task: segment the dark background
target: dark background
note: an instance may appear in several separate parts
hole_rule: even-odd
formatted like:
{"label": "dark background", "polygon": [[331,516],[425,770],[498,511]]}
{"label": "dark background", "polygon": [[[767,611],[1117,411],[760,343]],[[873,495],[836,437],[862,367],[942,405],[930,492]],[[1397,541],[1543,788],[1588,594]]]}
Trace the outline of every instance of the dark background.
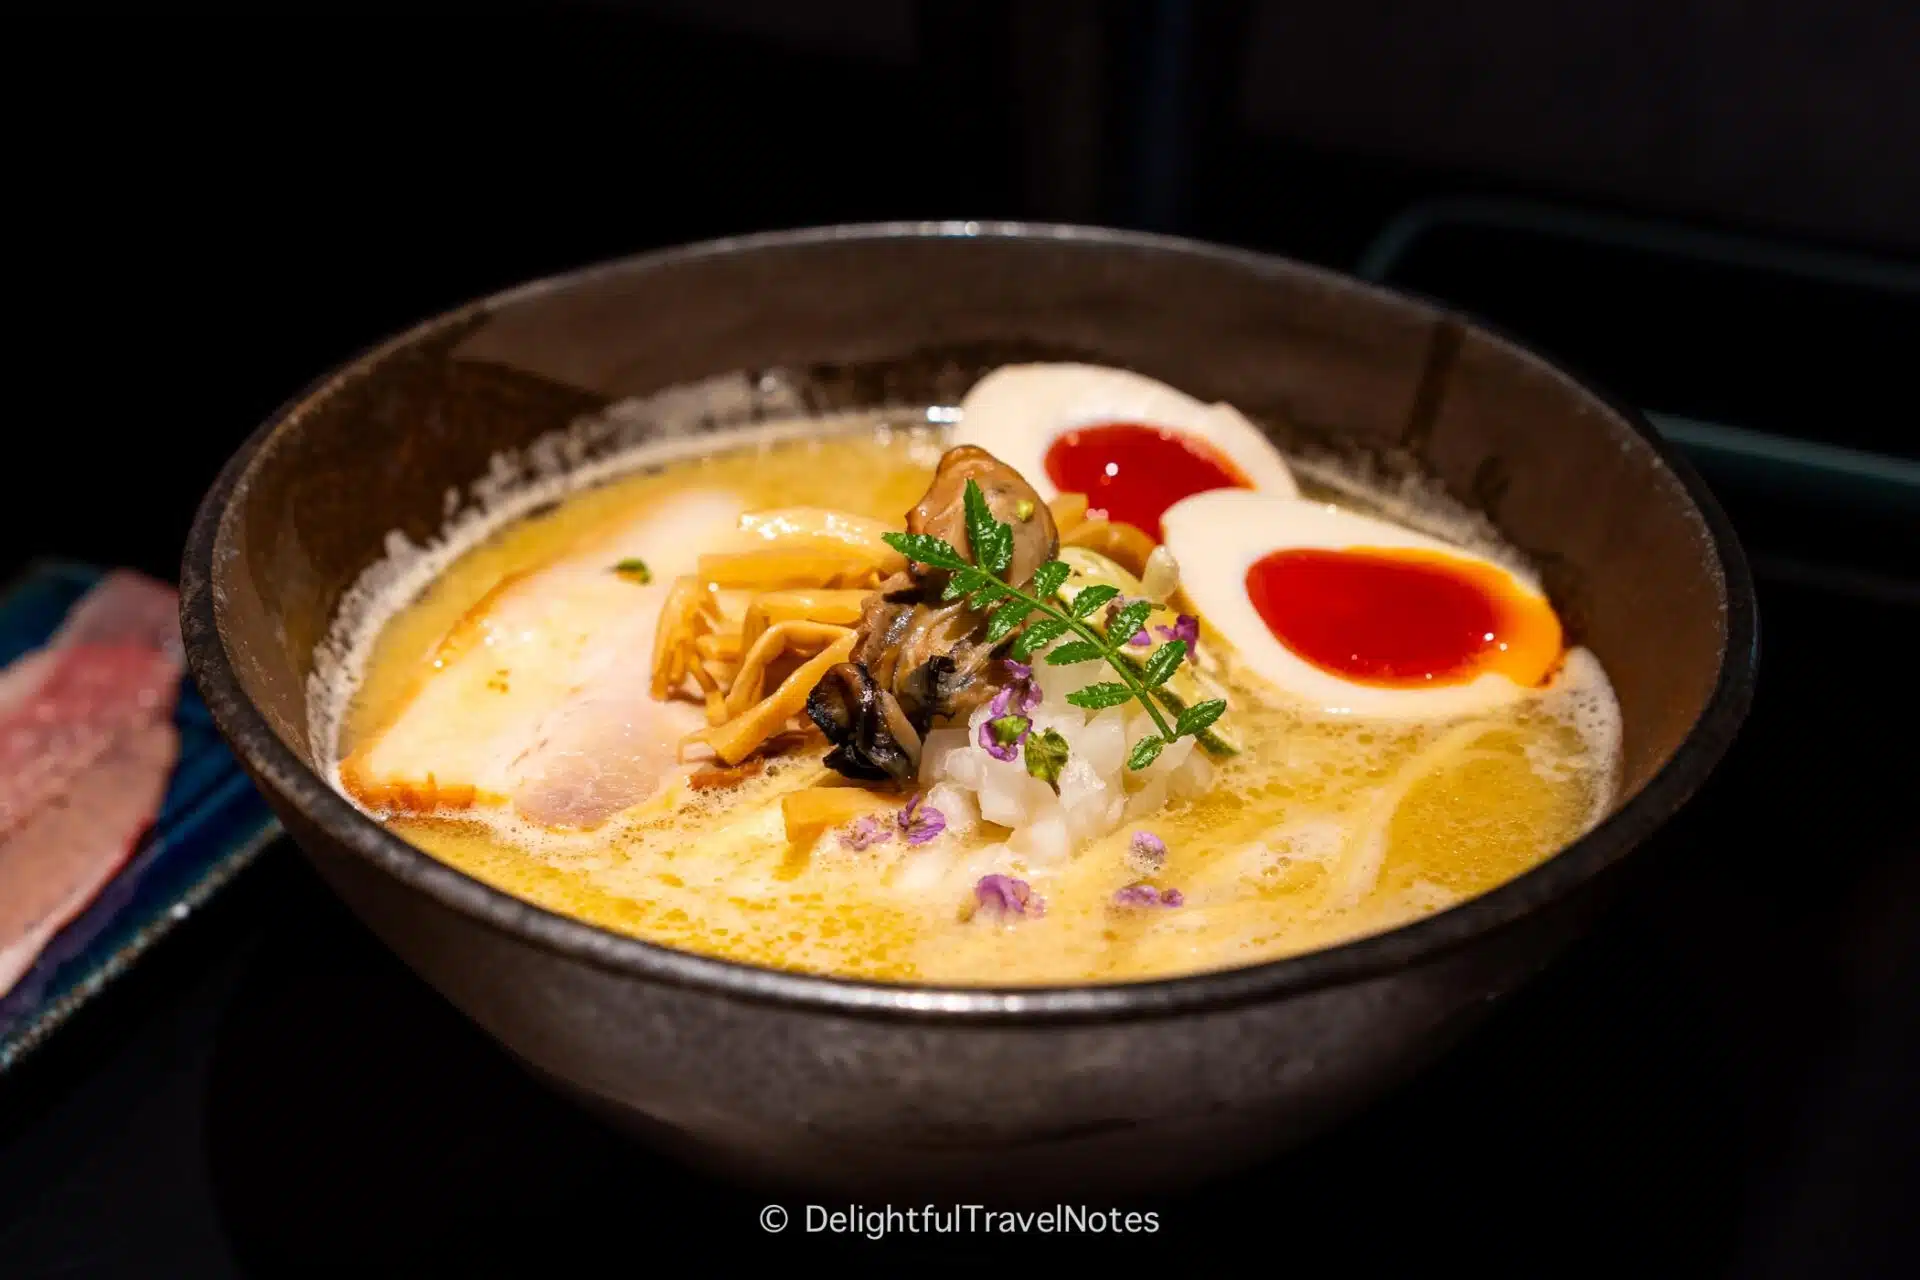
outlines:
{"label": "dark background", "polygon": [[[7,507],[9,554],[73,554],[170,572],[195,498],[237,438],[312,377],[383,335],[476,294],[613,255],[714,235],[849,220],[1016,217],[1140,226],[1244,244],[1349,268],[1387,220],[1417,200],[1458,194],[1522,196],[1778,237],[1801,248],[1863,250],[1912,263],[1920,233],[1920,82],[1909,74],[1920,10],[1859,0],[1816,6],[1649,0],[1586,6],[1484,0],[1468,8],[1397,3],[959,3],[930,0],[629,2],[516,11],[502,6],[249,6],[218,16],[155,8],[66,20],[19,17],[6,59],[13,379],[9,415],[16,447],[56,446],[33,473],[86,480],[32,486]],[[1471,251],[1425,284],[1498,312],[1505,309],[1653,406],[1920,457],[1905,375],[1919,330],[1912,307],[1772,276],[1762,282],[1590,253],[1552,273],[1511,240]]]}
{"label": "dark background", "polygon": [[[1010,217],[1118,224],[1224,240],[1350,269],[1396,214],[1435,197],[1506,197],[1750,238],[1897,279],[1920,256],[1920,10],[1888,2],[1760,5],[1730,0],[1564,4],[919,3],[682,1],[545,7],[257,6],[220,15],[154,10],[13,19],[6,57],[9,346],[7,568],[53,554],[173,574],[193,504],[237,440],[310,379],[391,331],[480,293],[610,256],[713,235],[841,221]],[[1203,1201],[1172,1206],[1150,1253],[1157,1265],[1251,1245],[1286,1267],[1332,1248],[1363,1269],[1448,1261],[1531,1275],[1627,1265],[1645,1274],[1900,1275],[1920,1269],[1910,1208],[1920,1190],[1918,840],[1908,804],[1913,772],[1914,511],[1869,516],[1790,469],[1710,476],[1760,567],[1766,672],[1752,725],[1719,781],[1676,825],[1663,878],[1444,1068],[1344,1133]],[[802,1244],[761,1239],[746,1199],[629,1152],[532,1087],[336,910],[288,850],[278,850],[0,1090],[0,1275],[272,1275],[370,1268],[520,1270],[616,1245],[637,1271],[664,1241],[692,1239],[725,1261],[792,1262]],[[1433,237],[1407,259],[1407,282],[1495,317],[1657,410],[1910,459],[1920,456],[1910,385],[1920,330],[1913,290],[1593,245],[1468,227]],[[925,1266],[925,1249],[838,1244],[833,1262]]]}

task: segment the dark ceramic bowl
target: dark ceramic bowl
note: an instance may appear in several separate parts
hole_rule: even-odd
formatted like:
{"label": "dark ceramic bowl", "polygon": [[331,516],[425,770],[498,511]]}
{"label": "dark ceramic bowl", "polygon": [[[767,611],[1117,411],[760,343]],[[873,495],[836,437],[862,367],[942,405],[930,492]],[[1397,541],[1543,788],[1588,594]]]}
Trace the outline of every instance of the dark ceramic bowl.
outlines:
{"label": "dark ceramic bowl", "polygon": [[[1715,767],[1746,712],[1756,661],[1755,601],[1740,550],[1709,494],[1639,418],[1511,342],[1423,303],[1292,262],[1164,238],[1071,228],[968,224],[853,227],[743,238],[642,256],[527,286],[431,320],[330,374],[271,418],[228,464],[201,507],[182,569],[183,620],[192,669],[222,732],[323,877],[394,952],[534,1071],[612,1118],[699,1163],[743,1177],[865,1194],[958,1190],[992,1198],[1162,1191],[1252,1162],[1348,1113],[1429,1060],[1574,936],[1619,880],[1617,872]],[[1398,930],[1279,962],[1158,982],[1037,989],[945,989],[837,980],[759,969],[618,936],[521,902],[435,861],[359,813],[312,769],[306,697],[314,650],[346,589],[399,529],[419,543],[443,525],[448,492],[487,474],[492,456],[576,423],[574,442],[589,457],[661,429],[646,405],[699,409],[706,429],[796,408],[951,405],[994,364],[1036,358],[1080,359],[1135,368],[1205,399],[1233,402],[1293,452],[1342,455],[1425,472],[1492,517],[1541,567],[1572,632],[1605,662],[1624,711],[1624,789],[1611,818],[1537,869],[1483,896]]]}

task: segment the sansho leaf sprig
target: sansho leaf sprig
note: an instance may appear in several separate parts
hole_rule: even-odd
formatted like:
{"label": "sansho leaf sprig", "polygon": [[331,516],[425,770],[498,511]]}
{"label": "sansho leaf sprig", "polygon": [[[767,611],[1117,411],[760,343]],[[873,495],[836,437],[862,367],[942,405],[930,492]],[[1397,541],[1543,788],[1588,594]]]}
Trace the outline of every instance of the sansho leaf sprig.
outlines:
{"label": "sansho leaf sprig", "polygon": [[949,601],[966,596],[973,607],[991,610],[986,639],[995,644],[1019,630],[1011,649],[1013,659],[1024,662],[1045,647],[1071,634],[1075,638],[1045,653],[1049,666],[1105,660],[1121,679],[1093,684],[1067,695],[1068,703],[1093,711],[1136,700],[1146,709],[1158,730],[1133,744],[1126,763],[1134,771],[1147,767],[1167,745],[1183,736],[1198,736],[1227,709],[1223,698],[1188,705],[1170,725],[1149,690],[1166,683],[1188,654],[1185,640],[1171,639],[1150,654],[1137,675],[1119,649],[1141,629],[1154,606],[1142,599],[1122,604],[1102,631],[1089,621],[1098,610],[1120,597],[1117,588],[1102,584],[1084,587],[1065,610],[1050,601],[1072,571],[1058,559],[1041,564],[1024,589],[1006,580],[1013,555],[1012,527],[995,519],[977,482],[968,480],[964,496],[965,527],[973,557],[971,561],[945,540],[929,534],[887,533],[883,540],[910,560],[951,574],[942,596]]}

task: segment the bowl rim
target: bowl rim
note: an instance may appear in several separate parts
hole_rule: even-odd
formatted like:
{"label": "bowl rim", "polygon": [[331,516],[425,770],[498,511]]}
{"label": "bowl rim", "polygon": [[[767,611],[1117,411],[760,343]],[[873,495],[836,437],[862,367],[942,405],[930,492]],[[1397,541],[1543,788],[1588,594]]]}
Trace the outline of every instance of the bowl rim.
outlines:
{"label": "bowl rim", "polygon": [[[1372,979],[1442,955],[1512,925],[1554,903],[1620,861],[1664,824],[1718,766],[1750,707],[1758,656],[1757,604],[1747,559],[1723,510],[1686,460],[1653,429],[1638,410],[1576,371],[1485,321],[1432,299],[1282,256],[1176,236],[1083,225],[1024,221],[969,220],[855,223],[729,236],[624,256],[553,274],[449,308],[372,344],[318,377],[279,406],[233,453],[201,501],[185,545],[180,583],[182,632],[189,668],[222,734],[259,781],[351,853],[464,917],[560,957],[616,974],[728,999],[866,1019],[1034,1025],[1128,1020],[1220,1010]],[[1080,242],[1208,260],[1257,275],[1307,276],[1477,330],[1565,378],[1616,415],[1672,474],[1702,520],[1719,573],[1724,623],[1719,670],[1707,703],[1672,755],[1634,794],[1592,829],[1520,876],[1430,916],[1322,949],[1239,967],[1110,984],[980,987],[888,982],[774,969],[687,951],[616,933],[516,898],[431,857],[363,813],[295,754],[241,689],[217,622],[213,589],[214,555],[236,493],[270,439],[320,397],[381,355],[468,318],[605,277],[703,259],[829,243],[962,239]]]}

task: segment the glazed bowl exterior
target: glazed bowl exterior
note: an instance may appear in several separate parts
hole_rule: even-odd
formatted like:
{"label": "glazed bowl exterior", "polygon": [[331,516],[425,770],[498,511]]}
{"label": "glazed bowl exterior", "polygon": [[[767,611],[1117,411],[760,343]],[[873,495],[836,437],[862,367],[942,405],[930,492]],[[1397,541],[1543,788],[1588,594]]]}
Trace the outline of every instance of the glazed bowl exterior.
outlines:
{"label": "glazed bowl exterior", "polygon": [[[996,1200],[1165,1192],[1247,1165],[1346,1116],[1432,1059],[1581,931],[1648,838],[1712,771],[1746,712],[1758,648],[1752,587],[1737,544],[1709,494],[1639,417],[1526,349],[1443,309],[1298,263],[1180,240],[1085,228],[971,223],[858,226],[756,236],[643,255],[523,287],[434,318],[322,378],[263,425],[235,455],[203,502],[182,568],[182,617],[191,668],[222,733],[324,880],[407,964],[530,1069],[614,1121],[698,1164],[744,1179],[859,1195],[960,1192]],[[1623,709],[1624,778],[1614,814],[1552,859],[1490,893],[1394,931],[1269,964],[1143,983],[1053,988],[936,988],[841,980],[744,966],[609,933],[512,898],[427,856],[361,814],[318,773],[309,728],[316,651],[348,590],[398,532],[419,545],[440,531],[453,500],[507,458],[578,464],[668,431],[710,432],[797,412],[952,405],[990,367],[1037,358],[1126,366],[1247,413],[1298,459],[1430,478],[1488,515],[1537,565],[1572,634],[1606,665]]]}

